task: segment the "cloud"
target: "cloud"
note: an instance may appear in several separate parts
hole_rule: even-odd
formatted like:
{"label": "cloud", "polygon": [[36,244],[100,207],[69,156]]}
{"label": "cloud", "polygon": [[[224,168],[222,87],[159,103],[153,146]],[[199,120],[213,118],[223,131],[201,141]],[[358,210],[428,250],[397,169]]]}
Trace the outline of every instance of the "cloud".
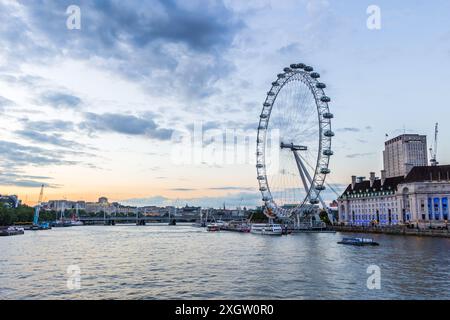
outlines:
{"label": "cloud", "polygon": [[0,185],[7,186],[27,187],[31,188],[35,188],[40,187],[43,183],[45,187],[53,188],[58,186],[48,183],[47,180],[51,179],[50,177],[40,176],[24,175],[15,173],[7,172],[0,172]]}
{"label": "cloud", "polygon": [[47,132],[65,132],[74,130],[75,127],[73,123],[69,121],[58,120],[40,121],[30,121],[26,120],[26,125],[27,127],[36,131]]}
{"label": "cloud", "polygon": [[129,135],[135,135],[144,136],[159,140],[169,140],[174,130],[170,129],[161,128],[151,119],[144,118],[131,115],[112,113],[99,114],[91,113],[84,113],[85,120],[79,125],[80,128],[92,132],[111,132]]}
{"label": "cloud", "polygon": [[4,97],[0,96],[0,108],[2,107],[14,105],[14,102]]}
{"label": "cloud", "polygon": [[217,91],[216,82],[233,70],[232,63],[224,59],[224,54],[231,46],[236,34],[245,26],[237,15],[221,1],[200,1],[190,2],[170,0],[132,1],[79,1],[82,18],[82,30],[68,30],[65,25],[67,17],[65,8],[74,3],[69,0],[57,1],[40,0],[31,2],[0,2],[0,17],[5,27],[0,30],[0,46],[13,65],[28,62],[39,62],[48,63],[61,57],[96,61],[96,66],[106,68],[130,79],[136,80],[161,94],[177,92],[186,96],[205,97]]}
{"label": "cloud", "polygon": [[347,127],[343,128],[340,128],[335,131],[342,132],[358,132],[362,131],[358,128],[354,127]]}
{"label": "cloud", "polygon": [[256,188],[254,187],[240,187],[228,186],[224,186],[222,187],[212,187],[207,189],[210,190],[253,190]]}
{"label": "cloud", "polygon": [[240,206],[255,207],[261,205],[261,198],[260,193],[255,191],[256,192],[249,192],[235,193],[214,197],[205,197],[183,198],[172,199],[161,196],[157,196],[142,198],[129,199],[121,201],[126,204],[133,205],[148,205],[167,206],[171,205],[176,206],[180,206],[186,204],[195,206],[220,208],[225,204],[227,208],[234,208]]}
{"label": "cloud", "polygon": [[0,159],[3,167],[12,167],[34,165],[38,166],[45,165],[72,165],[78,162],[71,160],[71,161],[63,159],[58,152],[53,152],[39,147],[22,145],[14,142],[4,141],[0,140]]}
{"label": "cloud", "polygon": [[374,154],[376,153],[371,152],[369,153],[359,153],[349,154],[345,156],[348,158],[352,158],[350,159],[364,157],[369,156]]}
{"label": "cloud", "polygon": [[44,105],[48,105],[54,108],[59,109],[63,108],[72,109],[77,109],[81,107],[82,101],[79,97],[64,92],[56,91],[50,91],[44,93],[41,95],[39,103]]}
{"label": "cloud", "polygon": [[12,101],[8,99],[1,96],[0,97],[0,112],[3,112],[5,107],[14,105],[16,104]]}
{"label": "cloud", "polygon": [[151,205],[160,206],[165,206],[170,205],[170,199],[166,197],[160,196],[155,196],[151,197],[141,198],[136,198],[128,199],[120,201],[120,203],[122,203],[126,205],[139,206]]}
{"label": "cloud", "polygon": [[185,192],[194,191],[197,189],[191,188],[173,188],[168,190],[174,191]]}
{"label": "cloud", "polygon": [[347,127],[339,128],[335,131],[340,132],[354,132],[352,133],[367,131],[371,131],[372,129],[372,127],[370,126],[365,126],[364,128],[352,127]]}
{"label": "cloud", "polygon": [[37,132],[39,131],[25,129],[27,130],[18,130],[14,132],[21,137],[31,141],[48,144],[54,145],[67,148],[81,147],[80,143],[62,138],[61,134],[48,134]]}
{"label": "cloud", "polygon": [[299,54],[301,51],[301,44],[297,42],[293,42],[278,49],[278,52],[283,55],[288,55]]}

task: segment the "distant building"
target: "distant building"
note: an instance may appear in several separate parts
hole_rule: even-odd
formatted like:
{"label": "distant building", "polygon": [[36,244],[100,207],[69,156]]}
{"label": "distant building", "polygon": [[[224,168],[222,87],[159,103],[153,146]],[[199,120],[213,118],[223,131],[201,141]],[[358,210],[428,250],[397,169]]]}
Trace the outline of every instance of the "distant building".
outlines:
{"label": "distant building", "polygon": [[328,209],[328,217],[331,223],[337,223],[339,220],[339,211],[338,209],[339,205],[337,201],[335,200],[334,200],[329,204]]}
{"label": "distant building", "polygon": [[428,166],[427,145],[427,140],[425,135],[411,134],[404,134],[385,142],[385,149],[383,153],[384,170],[386,171],[386,178],[401,176],[406,176],[413,167],[418,166]]}
{"label": "distant building", "polygon": [[21,203],[17,195],[0,195],[0,205],[2,205],[11,208],[17,208]]}
{"label": "distant building", "polygon": [[201,211],[201,207],[189,206],[186,203],[186,206],[178,210],[177,211],[176,209],[177,215],[186,216],[197,216],[199,215]]}
{"label": "distant building", "polygon": [[84,201],[80,201],[60,200],[50,200],[46,203],[43,203],[43,209],[47,210],[56,211],[67,210],[74,209],[85,210],[86,204]]}

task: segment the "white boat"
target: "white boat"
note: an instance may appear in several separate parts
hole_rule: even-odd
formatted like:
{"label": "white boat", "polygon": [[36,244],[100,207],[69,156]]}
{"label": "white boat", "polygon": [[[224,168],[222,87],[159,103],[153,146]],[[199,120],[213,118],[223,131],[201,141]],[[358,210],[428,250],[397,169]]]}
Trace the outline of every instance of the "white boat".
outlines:
{"label": "white boat", "polygon": [[270,224],[253,224],[252,223],[250,232],[255,234],[268,235],[282,235],[282,226],[278,224],[272,224],[268,223]]}
{"label": "white boat", "polygon": [[68,222],[70,225],[71,226],[82,226],[84,225],[82,221],[74,219],[73,219]]}
{"label": "white boat", "polygon": [[220,231],[220,225],[219,225],[215,223],[211,224],[208,224],[206,228],[207,230],[207,231],[211,232],[215,232]]}

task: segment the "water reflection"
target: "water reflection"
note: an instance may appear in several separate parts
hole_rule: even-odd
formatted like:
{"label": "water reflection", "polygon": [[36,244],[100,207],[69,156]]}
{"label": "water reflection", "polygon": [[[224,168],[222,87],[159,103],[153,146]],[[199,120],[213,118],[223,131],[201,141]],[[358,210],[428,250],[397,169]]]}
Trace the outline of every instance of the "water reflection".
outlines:
{"label": "water reflection", "polygon": [[[189,299],[261,299],[265,298],[284,299],[417,299],[450,298],[450,239],[444,239],[374,235],[381,247],[356,247],[339,245],[335,243],[342,238],[343,234],[302,234],[283,237],[270,237],[222,232],[210,233],[188,226],[161,226],[127,226],[99,226],[64,228],[38,232],[28,232],[22,236],[0,238],[0,299]],[[68,290],[66,286],[67,277],[66,270],[68,265],[79,265],[81,269],[81,289],[77,291]],[[366,270],[371,263],[381,267],[381,290],[369,290],[366,285],[367,275]]]}

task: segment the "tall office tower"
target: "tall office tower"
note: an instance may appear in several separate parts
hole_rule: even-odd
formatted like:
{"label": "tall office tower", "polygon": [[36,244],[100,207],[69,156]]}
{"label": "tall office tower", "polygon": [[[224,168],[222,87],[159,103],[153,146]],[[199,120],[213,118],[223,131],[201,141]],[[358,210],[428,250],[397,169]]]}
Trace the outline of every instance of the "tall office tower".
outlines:
{"label": "tall office tower", "polygon": [[404,134],[385,142],[385,149],[383,152],[384,169],[386,173],[386,178],[401,176],[406,176],[413,167],[418,166],[428,166],[427,146],[426,135],[410,134]]}

